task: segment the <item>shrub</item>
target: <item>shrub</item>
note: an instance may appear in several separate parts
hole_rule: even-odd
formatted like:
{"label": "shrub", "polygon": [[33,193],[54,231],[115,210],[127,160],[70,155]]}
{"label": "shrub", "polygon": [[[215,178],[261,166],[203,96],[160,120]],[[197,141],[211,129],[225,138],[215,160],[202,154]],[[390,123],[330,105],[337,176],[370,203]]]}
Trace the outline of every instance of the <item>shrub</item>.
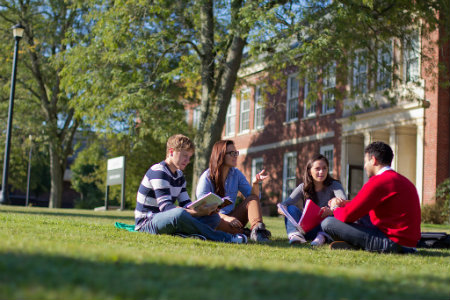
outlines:
{"label": "shrub", "polygon": [[422,222],[436,224],[441,224],[449,222],[450,212],[450,177],[440,184],[437,189],[435,195],[435,203],[428,205],[424,205],[422,208]]}

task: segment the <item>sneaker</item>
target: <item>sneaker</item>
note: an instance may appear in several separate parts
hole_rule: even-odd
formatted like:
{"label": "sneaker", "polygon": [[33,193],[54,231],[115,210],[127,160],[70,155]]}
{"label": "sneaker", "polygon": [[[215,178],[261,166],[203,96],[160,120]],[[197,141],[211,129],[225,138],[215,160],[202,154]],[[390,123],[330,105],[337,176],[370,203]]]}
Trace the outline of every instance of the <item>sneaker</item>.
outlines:
{"label": "sneaker", "polygon": [[177,236],[183,238],[191,238],[200,240],[205,241],[207,240],[205,236],[198,234],[190,234],[188,235],[180,233],[175,233],[174,236]]}
{"label": "sneaker", "polygon": [[191,234],[187,236],[190,238],[196,239],[200,240],[205,241],[207,240],[205,236],[198,234]]}
{"label": "sneaker", "polygon": [[239,234],[236,234],[232,235],[231,243],[242,244],[247,244],[247,238],[245,234],[237,233]]}
{"label": "sneaker", "polygon": [[299,233],[298,233],[291,235],[289,238],[289,244],[293,245],[298,244],[303,244],[307,242],[303,235]]}
{"label": "sneaker", "polygon": [[187,238],[188,236],[188,235],[180,233],[176,233],[172,235],[183,238]]}
{"label": "sneaker", "polygon": [[243,229],[243,234],[246,235],[247,238],[250,238],[251,232],[251,230],[249,228],[245,227]]}
{"label": "sneaker", "polygon": [[315,239],[311,242],[311,246],[320,246],[324,244],[325,244],[326,240],[325,236],[320,233],[318,233]]}
{"label": "sneaker", "polygon": [[330,247],[331,250],[356,250],[357,248],[348,243],[344,241],[335,241],[331,243],[329,247]]}
{"label": "sneaker", "polygon": [[252,230],[250,235],[250,239],[256,242],[268,242],[271,236],[271,232],[266,229],[265,230],[265,225],[262,223],[258,223]]}

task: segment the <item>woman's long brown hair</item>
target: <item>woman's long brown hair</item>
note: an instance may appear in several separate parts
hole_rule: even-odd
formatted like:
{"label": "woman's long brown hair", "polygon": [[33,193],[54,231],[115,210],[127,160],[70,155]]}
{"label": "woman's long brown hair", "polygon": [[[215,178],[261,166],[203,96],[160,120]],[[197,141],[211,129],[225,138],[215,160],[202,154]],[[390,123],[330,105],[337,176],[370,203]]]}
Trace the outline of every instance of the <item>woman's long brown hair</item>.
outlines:
{"label": "woman's long brown hair", "polygon": [[221,197],[225,197],[225,183],[221,175],[222,174],[225,162],[226,150],[228,145],[234,145],[234,142],[231,140],[220,140],[214,144],[211,155],[209,164],[210,174],[210,179],[213,183],[215,187],[215,193]]}
{"label": "woman's long brown hair", "polygon": [[[318,205],[318,201],[314,185],[314,181],[311,174],[311,169],[314,162],[320,160],[324,161],[326,163],[328,170],[329,168],[329,164],[328,159],[324,156],[320,154],[316,154],[308,161],[304,174],[303,179],[304,185],[303,189],[305,200],[310,199]],[[327,173],[327,176],[324,182],[325,187],[326,186],[330,186],[335,179],[331,177],[329,173]]]}

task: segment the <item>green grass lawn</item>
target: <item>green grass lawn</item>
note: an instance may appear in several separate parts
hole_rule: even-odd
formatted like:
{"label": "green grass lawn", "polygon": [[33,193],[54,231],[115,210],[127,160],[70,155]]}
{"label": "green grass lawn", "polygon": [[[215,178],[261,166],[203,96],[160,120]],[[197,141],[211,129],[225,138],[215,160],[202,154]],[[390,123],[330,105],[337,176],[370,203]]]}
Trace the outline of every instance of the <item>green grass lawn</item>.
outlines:
{"label": "green grass lawn", "polygon": [[[0,206],[0,299],[290,299],[450,299],[450,250],[435,250],[421,249],[415,255],[384,254],[370,253],[363,251],[331,251],[325,246],[316,249],[307,245],[292,247],[288,245],[282,218],[266,218],[265,222],[273,235],[273,240],[267,244],[256,244],[238,245],[129,232],[117,229],[113,225],[115,221],[130,223],[134,221],[132,211],[119,211],[97,212],[85,210],[63,210]],[[422,231],[450,231],[450,226],[424,225]]]}

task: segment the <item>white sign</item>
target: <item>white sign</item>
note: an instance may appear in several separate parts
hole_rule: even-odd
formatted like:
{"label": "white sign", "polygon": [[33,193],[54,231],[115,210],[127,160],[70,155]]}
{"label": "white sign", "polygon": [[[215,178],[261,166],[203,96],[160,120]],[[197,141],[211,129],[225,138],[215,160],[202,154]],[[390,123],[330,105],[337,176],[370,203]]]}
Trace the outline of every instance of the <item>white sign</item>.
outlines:
{"label": "white sign", "polygon": [[111,158],[113,159],[108,159],[107,164],[107,169],[108,171],[112,170],[119,169],[123,168],[124,164],[124,156],[120,156],[122,157]]}

